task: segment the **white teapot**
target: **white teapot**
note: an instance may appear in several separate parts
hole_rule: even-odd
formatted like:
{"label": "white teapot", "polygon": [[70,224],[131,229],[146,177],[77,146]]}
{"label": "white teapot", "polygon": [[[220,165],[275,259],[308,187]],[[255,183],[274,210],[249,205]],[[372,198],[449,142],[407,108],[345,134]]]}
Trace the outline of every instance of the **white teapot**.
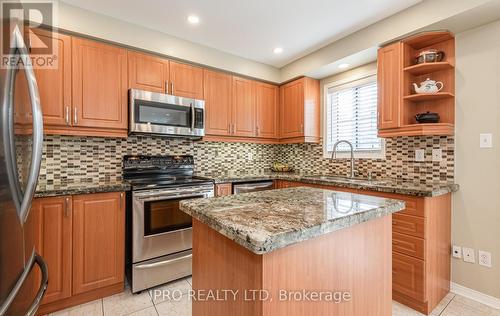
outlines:
{"label": "white teapot", "polygon": [[[416,93],[420,94],[421,93],[436,93],[443,89],[444,85],[442,82],[438,81],[432,80],[428,77],[426,80],[420,83],[420,87],[415,83],[413,83],[414,88]],[[440,85],[440,87],[437,86]]]}

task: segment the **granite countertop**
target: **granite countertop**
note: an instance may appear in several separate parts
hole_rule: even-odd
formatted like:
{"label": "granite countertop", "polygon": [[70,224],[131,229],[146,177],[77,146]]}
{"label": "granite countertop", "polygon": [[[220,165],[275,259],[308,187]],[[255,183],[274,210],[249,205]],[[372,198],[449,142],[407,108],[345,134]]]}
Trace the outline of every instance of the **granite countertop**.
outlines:
{"label": "granite countertop", "polygon": [[225,172],[200,174],[200,175],[214,179],[216,183],[241,182],[263,180],[279,180],[298,181],[308,183],[324,185],[330,185],[339,187],[399,194],[426,197],[434,197],[458,191],[459,185],[453,183],[431,182],[425,183],[413,182],[391,179],[383,179],[369,180],[357,179],[353,180],[342,176],[332,176],[323,174],[287,173],[279,172],[263,171],[261,172]]}
{"label": "granite countertop", "polygon": [[285,189],[265,191],[235,195],[217,198],[185,200],[180,202],[180,208],[186,213],[256,254],[262,254],[322,235],[403,210],[406,204],[402,201],[314,188],[298,187]]}
{"label": "granite countertop", "polygon": [[67,195],[90,194],[95,193],[114,192],[127,191],[131,188],[129,184],[117,179],[112,179],[100,181],[96,181],[91,179],[76,182],[51,184],[43,183],[38,184],[35,194],[35,198],[47,197],[62,196]]}

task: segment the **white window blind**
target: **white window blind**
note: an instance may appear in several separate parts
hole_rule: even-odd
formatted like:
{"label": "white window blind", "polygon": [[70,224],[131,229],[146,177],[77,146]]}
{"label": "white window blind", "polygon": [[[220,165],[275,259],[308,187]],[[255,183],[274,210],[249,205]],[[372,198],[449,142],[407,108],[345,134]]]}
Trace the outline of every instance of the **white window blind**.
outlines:
{"label": "white window blind", "polygon": [[[327,151],[331,152],[335,143],[340,140],[346,140],[352,143],[356,152],[378,152],[382,151],[382,140],[377,137],[377,85],[375,77],[370,77],[343,85],[329,88],[327,93],[326,122],[326,136],[327,140],[326,147]],[[338,148],[339,151],[349,151],[349,145],[341,144]]]}

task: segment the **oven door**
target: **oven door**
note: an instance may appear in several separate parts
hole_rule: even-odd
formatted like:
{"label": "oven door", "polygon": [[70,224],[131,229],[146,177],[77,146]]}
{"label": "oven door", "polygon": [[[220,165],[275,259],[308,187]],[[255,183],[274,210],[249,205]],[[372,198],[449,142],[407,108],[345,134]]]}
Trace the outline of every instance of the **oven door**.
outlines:
{"label": "oven door", "polygon": [[166,135],[199,137],[204,136],[204,101],[139,90],[130,89],[130,133],[142,133]]}
{"label": "oven door", "polygon": [[204,192],[184,194],[179,194],[175,196],[148,194],[133,192],[133,221],[132,226],[133,251],[132,258],[134,263],[187,250],[192,248],[192,218],[188,215],[179,209],[179,202],[182,200],[207,197],[211,196],[210,193]]}

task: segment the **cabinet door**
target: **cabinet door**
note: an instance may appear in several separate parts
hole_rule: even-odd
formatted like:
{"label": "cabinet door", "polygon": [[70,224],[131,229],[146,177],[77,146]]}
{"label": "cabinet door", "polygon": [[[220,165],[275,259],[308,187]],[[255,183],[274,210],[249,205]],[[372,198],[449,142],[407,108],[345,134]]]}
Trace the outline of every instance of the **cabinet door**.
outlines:
{"label": "cabinet door", "polygon": [[144,90],[154,92],[165,93],[169,93],[169,61],[158,57],[141,53],[130,51],[128,51],[128,66],[129,88]]}
{"label": "cabinet door", "polygon": [[232,89],[231,82],[232,77],[229,75],[217,72],[206,70],[204,70],[204,89],[205,99],[206,121],[206,134],[211,135],[218,135],[227,136],[231,134],[232,105],[231,94]]}
{"label": "cabinet door", "polygon": [[377,73],[378,81],[378,128],[381,129],[395,128],[399,127],[399,118],[400,104],[401,100],[400,95],[402,59],[401,54],[401,44],[399,42],[380,49],[379,48],[377,64],[378,69]]}
{"label": "cabinet door", "polygon": [[266,138],[277,138],[278,130],[277,112],[278,96],[278,87],[268,84],[257,82],[255,84],[255,95],[256,117],[256,133],[257,137]]}
{"label": "cabinet door", "polygon": [[39,68],[35,68],[34,70],[39,90],[40,98],[44,121],[45,125],[60,126],[69,126],[71,123],[70,114],[72,98],[71,87],[71,37],[67,35],[54,33],[41,29],[33,29],[32,31],[40,38],[46,38],[55,39],[55,43],[54,50],[57,50],[57,67],[53,69]]}
{"label": "cabinet door", "polygon": [[67,298],[71,296],[72,263],[72,224],[71,197],[57,197],[53,198],[44,198],[35,200],[32,207],[33,215],[36,219],[35,239],[37,251],[44,259],[47,264],[49,272],[49,282],[48,287],[42,302],[44,304]]}
{"label": "cabinet door", "polygon": [[393,253],[392,261],[393,267],[393,290],[415,299],[422,301],[424,301],[426,297],[425,288],[425,261],[415,258],[394,252]]}
{"label": "cabinet door", "polygon": [[233,100],[233,135],[236,136],[251,137],[255,136],[255,105],[253,84],[251,80],[235,77],[233,77],[233,86],[232,90]]}
{"label": "cabinet door", "polygon": [[73,198],[73,294],[78,294],[123,282],[124,278],[124,250],[125,246],[124,235],[125,224],[124,199],[123,193],[105,193],[74,196]]}
{"label": "cabinet door", "polygon": [[281,98],[281,109],[280,113],[281,121],[281,133],[280,137],[283,138],[300,137],[304,135],[304,80],[300,79],[284,85],[280,88]]}
{"label": "cabinet door", "polygon": [[127,129],[127,53],[125,49],[80,38],[73,38],[73,45],[72,49],[73,57],[73,126],[122,129]]}
{"label": "cabinet door", "polygon": [[171,86],[170,93],[178,96],[197,99],[204,99],[203,88],[203,69],[201,68],[185,64],[170,61],[170,74]]}

